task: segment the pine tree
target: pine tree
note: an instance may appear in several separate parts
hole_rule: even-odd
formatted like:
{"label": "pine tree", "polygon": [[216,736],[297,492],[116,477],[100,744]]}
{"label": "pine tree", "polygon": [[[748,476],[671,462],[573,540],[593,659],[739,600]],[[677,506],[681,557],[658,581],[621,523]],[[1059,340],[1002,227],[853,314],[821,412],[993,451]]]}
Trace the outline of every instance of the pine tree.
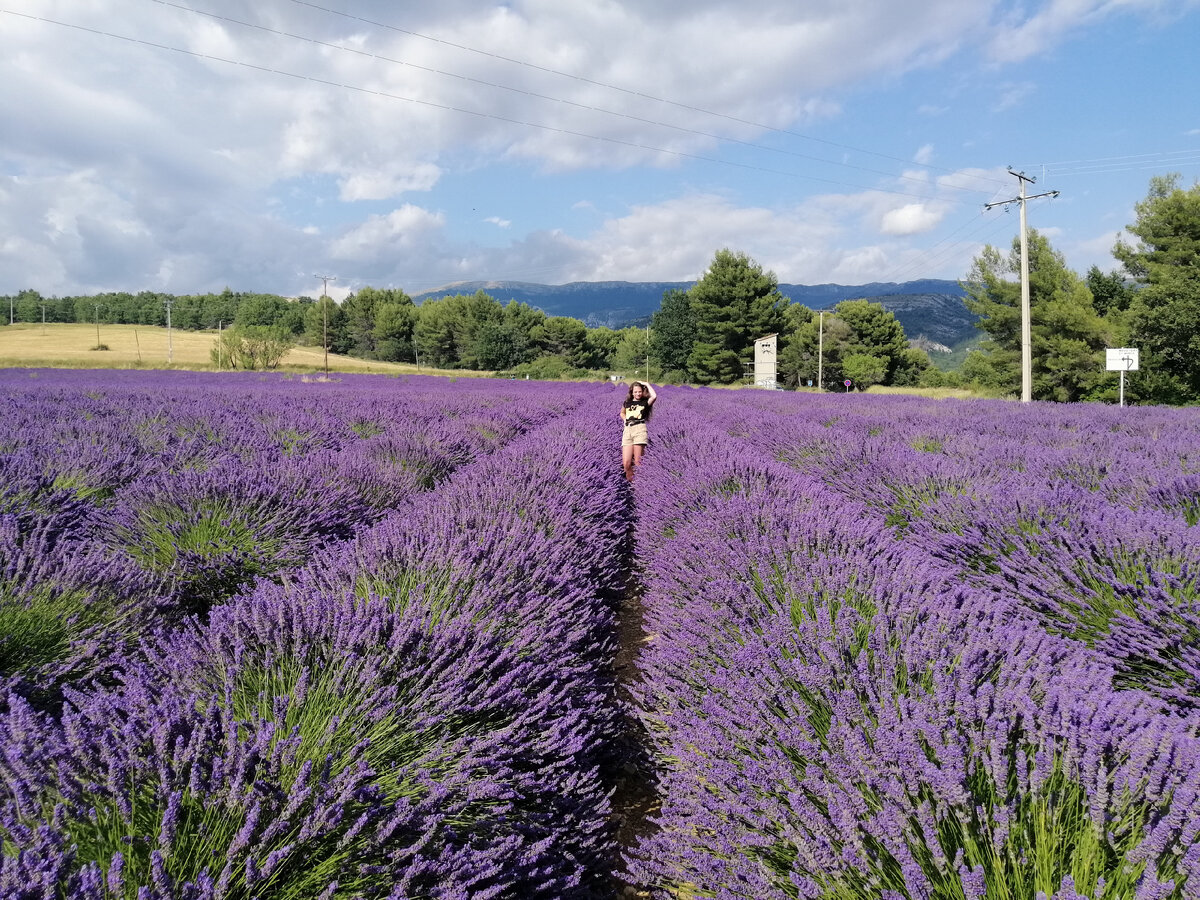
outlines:
{"label": "pine tree", "polygon": [[718,251],[704,276],[689,290],[690,306],[695,319],[696,339],[688,358],[688,370],[698,383],[732,383],[743,375],[743,357],[751,358],[754,340],[781,330],[786,299],[779,293],[777,278],[743,253],[723,249]]}
{"label": "pine tree", "polygon": [[689,293],[678,289],[670,289],[664,292],[660,309],[651,316],[650,352],[664,373],[686,373],[688,361],[696,339],[696,328]]}
{"label": "pine tree", "polygon": [[[1034,399],[1069,401],[1096,399],[1109,393],[1110,381],[1104,370],[1104,348],[1110,343],[1113,327],[1096,312],[1087,283],[1067,267],[1064,259],[1038,231],[1030,229],[1028,237],[1033,366],[1031,387]],[[1020,284],[1002,276],[1020,272],[1019,241],[1014,238],[1012,250],[1006,260],[990,245],[975,260],[966,284],[965,306],[981,318],[977,326],[989,334],[979,353],[969,356],[970,366],[964,365],[964,373],[986,385],[1015,393],[1020,390]]]}
{"label": "pine tree", "polygon": [[1150,399],[1167,403],[1194,403],[1200,400],[1200,262],[1200,181],[1186,191],[1179,187],[1179,175],[1152,177],[1147,198],[1136,206],[1137,221],[1126,229],[1138,239],[1135,246],[1119,241],[1113,253],[1142,287],[1135,294],[1129,312],[1130,345],[1140,349],[1139,373],[1134,381],[1135,391]]}

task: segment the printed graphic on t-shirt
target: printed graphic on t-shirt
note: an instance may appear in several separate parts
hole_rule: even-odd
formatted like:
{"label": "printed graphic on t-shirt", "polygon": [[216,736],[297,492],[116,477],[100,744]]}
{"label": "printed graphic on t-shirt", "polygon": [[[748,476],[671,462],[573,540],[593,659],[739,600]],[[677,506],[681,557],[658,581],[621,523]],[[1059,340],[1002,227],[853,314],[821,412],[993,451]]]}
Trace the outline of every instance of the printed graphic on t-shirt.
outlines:
{"label": "printed graphic on t-shirt", "polygon": [[646,421],[645,413],[646,411],[646,405],[642,403],[632,403],[624,407],[625,425],[641,424]]}

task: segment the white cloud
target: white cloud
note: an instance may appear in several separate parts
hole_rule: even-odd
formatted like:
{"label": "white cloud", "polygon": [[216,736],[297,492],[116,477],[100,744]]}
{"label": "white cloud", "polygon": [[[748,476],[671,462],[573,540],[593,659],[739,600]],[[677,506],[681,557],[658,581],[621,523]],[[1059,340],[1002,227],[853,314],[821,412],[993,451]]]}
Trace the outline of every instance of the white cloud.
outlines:
{"label": "white cloud", "polygon": [[1022,82],[1020,83],[1006,83],[999,86],[999,95],[994,101],[991,108],[995,112],[1000,112],[1020,106],[1029,96],[1036,92],[1037,86],[1031,82]]}
{"label": "white cloud", "polygon": [[[791,180],[751,197],[734,154],[755,152],[722,139],[797,146],[797,130],[845,117],[840,104],[863,88],[985,46],[1000,61],[1053,45],[1091,21],[1117,14],[1183,9],[1182,0],[1038,0],[1001,18],[995,0],[851,0],[802,4],[787,0],[622,0],[588,4],[519,0],[487,7],[460,0],[405,9],[403,23],[391,4],[365,3],[364,17],[403,25],[407,33],[298,4],[263,5],[207,0],[205,9],[288,34],[253,29],[163,4],[9,0],[8,9],[80,25],[71,29],[0,12],[7,44],[0,62],[0,122],[0,293],[29,286],[50,292],[153,288],[181,292],[231,288],[301,293],[295,272],[344,263],[347,277],[395,282],[457,274],[462,277],[685,279],[697,276],[721,245],[743,249],[791,280],[843,278],[909,252],[905,241],[951,215],[951,204],[995,174],[982,168],[888,179],[858,171],[841,176],[860,187],[813,197]],[[488,180],[623,170],[604,187],[546,176],[528,186],[529,195],[590,198],[544,205],[536,229],[501,248],[478,248],[464,237],[479,226],[453,179],[460,178],[512,218],[486,220],[503,230],[535,219]],[[932,138],[913,155],[919,165],[962,147],[961,136],[934,132],[948,117],[896,138],[896,150],[873,137],[868,147],[906,156],[913,141]],[[1035,89],[1031,83],[1007,83],[995,99],[997,109],[1018,106]],[[940,116],[948,109],[931,101],[917,109],[922,116]],[[431,194],[422,207],[402,202],[413,192]],[[804,151],[831,157],[840,151],[803,144]]]}
{"label": "white cloud", "polygon": [[879,228],[884,234],[900,236],[924,233],[936,226],[944,217],[945,209],[935,209],[924,203],[911,203],[889,211],[883,215]]}
{"label": "white cloud", "polygon": [[[610,221],[574,246],[580,257],[579,265],[564,280],[690,280],[700,277],[717,250],[726,247],[746,252],[785,283],[861,283],[885,278],[897,266],[898,256],[905,252],[904,246],[879,245],[858,229],[860,220],[878,215],[880,195],[826,195],[791,208],[739,207],[727,197],[698,193],[632,209],[627,215]],[[942,214],[933,207],[909,216],[921,226]],[[913,233],[896,231],[895,237]]]}
{"label": "white cloud", "polygon": [[372,216],[331,243],[329,249],[331,256],[341,260],[369,260],[413,246],[425,238],[428,232],[440,230],[444,224],[444,217],[411,204],[407,204],[383,216]]}
{"label": "white cloud", "polygon": [[1114,247],[1119,239],[1124,239],[1128,242],[1130,236],[1119,229],[1114,229],[1089,237],[1072,240],[1056,245],[1072,262],[1072,269],[1083,275],[1093,264],[1105,272],[1120,268],[1112,253]]}
{"label": "white cloud", "polygon": [[410,191],[430,191],[441,177],[441,168],[429,163],[418,163],[399,171],[390,171],[379,169],[350,172],[339,181],[339,196],[341,200],[349,202],[363,200],[384,200],[393,198]]}
{"label": "white cloud", "polygon": [[1195,5],[1194,0],[1044,0],[1040,3],[1014,7],[1014,12],[998,23],[986,48],[991,58],[998,62],[1015,63],[1037,56],[1058,45],[1074,32],[1106,18],[1125,13],[1139,14],[1153,18],[1167,18],[1181,14]]}

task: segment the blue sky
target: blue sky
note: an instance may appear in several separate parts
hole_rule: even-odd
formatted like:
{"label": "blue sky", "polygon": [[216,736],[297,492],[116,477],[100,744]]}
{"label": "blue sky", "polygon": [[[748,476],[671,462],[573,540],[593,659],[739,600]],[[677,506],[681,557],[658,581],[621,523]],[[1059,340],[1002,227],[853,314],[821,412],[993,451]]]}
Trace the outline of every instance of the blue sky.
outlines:
{"label": "blue sky", "polygon": [[1078,271],[1115,268],[1110,250],[1154,176],[1178,171],[1187,185],[1200,178],[1200,0],[1034,0],[1023,4],[982,0],[628,0],[411,3],[376,0],[120,0],[0,0],[0,294],[31,288],[50,296],[116,290],[190,293],[224,289],[317,295],[317,274],[337,275],[329,293],[338,298],[363,285],[400,287],[412,294],[459,281],[684,281],[699,278],[720,247],[744,251],[786,283],[860,283],[962,277],[985,242],[1007,248],[1018,228],[1016,209],[983,209],[1019,190],[1008,165],[1038,179],[1029,192],[1059,190],[1059,198],[1029,203],[1029,218]]}

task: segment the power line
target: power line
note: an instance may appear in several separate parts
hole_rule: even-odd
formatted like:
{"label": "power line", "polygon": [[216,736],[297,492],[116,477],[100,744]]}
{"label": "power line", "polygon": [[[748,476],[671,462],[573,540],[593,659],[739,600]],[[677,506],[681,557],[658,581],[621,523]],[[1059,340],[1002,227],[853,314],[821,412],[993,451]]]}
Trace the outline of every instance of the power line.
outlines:
{"label": "power line", "polygon": [[[376,61],[402,66],[437,75],[571,107],[584,111],[597,113],[721,142],[730,143],[765,152],[774,153],[897,179],[927,184],[927,180],[915,176],[881,170],[762,144],[644,117],[621,111],[584,103],[420,64],[254,23],[164,0],[148,0],[155,4],[192,14]],[[973,193],[981,193],[983,189],[942,182],[941,187]],[[946,171],[959,176],[963,173],[890,157],[885,157],[905,164]],[[769,126],[744,122],[758,129],[783,132]],[[995,181],[982,175],[966,175],[990,182]],[[712,117],[719,114],[689,107]],[[871,151],[855,150],[866,154]]]}
{"label": "power line", "polygon": [[1165,151],[1109,157],[1086,160],[1079,160],[1045,163],[1027,167],[1041,169],[1047,177],[1061,177],[1081,175],[1115,174],[1120,172],[1151,169],[1180,164],[1187,165],[1200,163],[1200,149]]}
{"label": "power line", "polygon": [[[877,152],[738,117],[601,81],[473,47],[330,8],[305,0],[289,0],[297,5],[460,50],[593,86],[685,110],[770,132],[793,137],[909,165],[916,165],[929,169],[953,173],[955,170],[924,164]],[[998,179],[987,179],[996,184],[1006,184]]]}
{"label": "power line", "polygon": [[1068,166],[1101,163],[1110,163],[1133,160],[1143,160],[1156,157],[1169,157],[1177,155],[1186,155],[1191,156],[1200,155],[1200,149],[1189,148],[1181,150],[1169,151],[1158,151],[1147,153],[1135,154],[1080,160],[1071,160],[1040,164],[1049,167],[1061,165]]}
{"label": "power line", "polygon": [[[1000,231],[1004,221],[1004,216],[997,214],[989,219],[986,207],[974,217],[961,225],[944,238],[895,269],[885,280],[898,281],[906,280],[910,272],[918,271],[922,268],[936,268],[948,260],[953,258],[967,248],[974,248],[981,240],[987,242]],[[940,250],[936,249],[962,230],[977,222],[976,226],[959,240]],[[1034,199],[1045,200],[1039,197]]]}
{"label": "power line", "polygon": [[930,197],[882,187],[862,185],[676,150],[542,124],[383,91],[292,72],[242,60],[231,59],[145,39],[123,35],[88,26],[0,8],[2,13],[131,43],[155,49],[168,51],[206,60],[364,94],[493,120],[515,125],[686,159],[821,183],[861,191],[868,191],[925,200]]}
{"label": "power line", "polygon": [[[997,226],[1004,217],[997,215],[989,218],[984,210],[972,218],[965,221],[938,241],[890,271],[882,280],[896,282],[907,280],[911,274],[926,269],[935,268],[959,254],[965,246],[974,246],[979,242],[970,240],[981,232],[987,231],[989,237],[993,231],[999,230]],[[956,241],[951,239],[968,228],[972,229]]]}

